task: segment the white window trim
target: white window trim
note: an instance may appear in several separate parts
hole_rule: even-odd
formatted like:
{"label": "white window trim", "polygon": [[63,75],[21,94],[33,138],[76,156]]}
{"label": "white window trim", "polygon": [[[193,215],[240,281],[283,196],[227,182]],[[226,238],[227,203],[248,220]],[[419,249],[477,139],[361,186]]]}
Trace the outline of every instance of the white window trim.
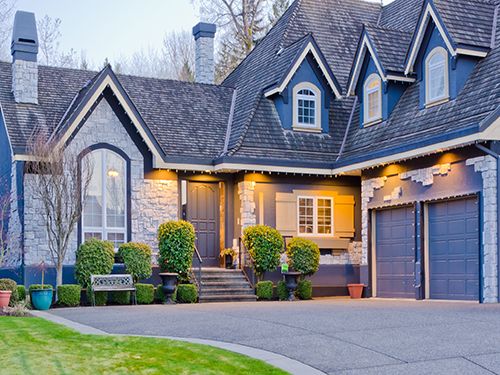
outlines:
{"label": "white window trim", "polygon": [[[442,47],[436,47],[429,53],[425,60],[425,102],[426,106],[430,106],[442,103],[449,99],[449,71],[448,52]],[[441,54],[444,58],[444,91],[443,95],[436,98],[430,98],[429,95],[430,86],[429,75],[429,61],[437,54]]]}
{"label": "white window trim", "polygon": [[[378,122],[382,119],[382,81],[380,76],[376,73],[372,73],[367,79],[364,85],[363,92],[364,122],[363,120],[365,126],[374,124]],[[368,95],[374,91],[378,91],[378,113],[374,116],[370,118],[369,115]],[[368,85],[375,80],[379,82],[378,89],[370,89],[370,92],[368,92]]]}
{"label": "white window trim", "polygon": [[[307,82],[303,82],[296,85],[293,89],[293,126],[292,124],[294,130],[316,132],[321,132],[321,105],[322,101],[321,92],[318,87],[311,83]],[[298,103],[299,97],[298,92],[305,89],[312,91],[315,95],[315,125],[306,124],[302,124],[298,122]]]}
{"label": "white window trim", "polygon": [[[127,191],[127,183],[128,179],[127,172],[127,161],[119,154],[107,148],[100,148],[91,151],[83,157],[90,157],[91,154],[95,152],[102,152],[103,154],[101,164],[101,180],[104,185],[107,177],[106,175],[107,153],[112,153],[123,161],[125,166],[124,171],[125,194],[124,201],[124,210],[125,214],[124,227],[107,227],[107,221],[106,206],[107,200],[105,188],[102,192],[102,221],[103,225],[99,227],[84,226],[84,202],[82,202],[83,208],[81,218],[81,239],[82,243],[85,242],[85,233],[101,233],[101,239],[107,241],[107,237],[108,233],[118,233],[124,235],[124,243],[127,243],[127,214],[128,210]],[[116,247],[115,251],[119,250]]]}
{"label": "white window trim", "polygon": [[[334,198],[330,196],[311,196],[301,195],[297,197],[297,236],[302,237],[334,237]],[[300,233],[300,199],[313,199],[313,233]],[[331,204],[331,234],[318,233],[318,199],[330,200]]]}

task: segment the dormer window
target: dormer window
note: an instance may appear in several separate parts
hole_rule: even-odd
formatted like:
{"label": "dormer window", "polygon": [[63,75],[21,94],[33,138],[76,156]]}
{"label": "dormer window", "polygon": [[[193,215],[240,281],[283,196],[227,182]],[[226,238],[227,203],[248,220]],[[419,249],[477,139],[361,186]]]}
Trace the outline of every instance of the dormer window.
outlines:
{"label": "dormer window", "polygon": [[426,105],[436,104],[449,98],[448,67],[448,58],[447,51],[441,47],[437,47],[430,52],[425,61],[425,69],[426,101]]}
{"label": "dormer window", "polygon": [[293,91],[294,101],[294,119],[293,126],[294,130],[305,131],[321,131],[321,91],[314,85],[310,83],[302,83],[295,86]]}
{"label": "dormer window", "polygon": [[381,120],[382,116],[382,91],[381,93],[382,86],[381,79],[379,75],[375,73],[369,76],[365,83],[364,88],[364,124],[368,125],[372,124]]}

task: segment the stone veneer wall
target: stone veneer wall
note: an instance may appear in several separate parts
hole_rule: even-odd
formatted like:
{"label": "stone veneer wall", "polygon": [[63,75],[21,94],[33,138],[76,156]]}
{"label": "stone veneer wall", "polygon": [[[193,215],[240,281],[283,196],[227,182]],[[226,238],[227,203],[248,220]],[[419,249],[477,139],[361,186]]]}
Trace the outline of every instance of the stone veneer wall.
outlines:
{"label": "stone veneer wall", "polygon": [[[153,247],[154,252],[157,248],[156,234],[159,224],[168,220],[174,220],[178,218],[178,189],[177,180],[144,180],[144,163],[142,155],[105,99],[103,99],[70,143],[68,150],[79,153],[86,148],[97,143],[108,143],[123,150],[131,160],[131,227],[132,241],[146,242]],[[33,197],[28,180],[36,179],[35,175],[25,175],[25,238],[24,245],[26,265],[38,264],[41,260],[51,261],[47,243],[47,237],[45,229],[45,221],[40,209],[41,202]],[[75,252],[77,248],[77,230],[75,229],[71,239],[65,264],[73,264],[75,260]]]}
{"label": "stone veneer wall", "polygon": [[[482,192],[484,209],[482,227],[483,263],[482,267],[483,287],[483,298],[486,303],[498,302],[498,266],[497,227],[498,214],[497,199],[497,160],[489,155],[466,160],[466,165],[473,166],[475,172],[481,173],[483,184]],[[362,255],[361,264],[368,265],[368,205],[376,190],[383,188],[388,177],[378,177],[362,181],[362,192],[361,196],[362,204]],[[399,174],[401,180],[411,179],[412,182],[420,183],[424,186],[429,186],[433,184],[435,175],[447,175],[451,170],[450,164],[444,164],[406,172]],[[402,194],[384,197],[384,202],[403,203],[398,201]]]}
{"label": "stone veneer wall", "polygon": [[38,104],[38,69],[37,62],[20,60],[15,60],[12,64],[12,89],[16,103],[31,103]]}
{"label": "stone veneer wall", "polygon": [[242,232],[246,227],[257,224],[257,221],[255,211],[256,206],[255,201],[255,182],[249,181],[245,181],[238,183],[238,191],[240,202],[240,223]]}
{"label": "stone veneer wall", "polygon": [[363,254],[362,246],[362,242],[358,241],[353,242],[349,243],[347,251],[343,251],[338,255],[320,255],[320,264],[337,264],[344,265],[351,264],[358,265],[362,263],[362,252]]}
{"label": "stone veneer wall", "polygon": [[19,214],[20,197],[17,194],[17,181],[16,162],[13,162],[11,168],[11,202],[9,214],[8,233],[7,232],[8,244],[8,248],[9,250],[4,259],[4,267],[17,267],[21,265],[22,255],[22,226]]}

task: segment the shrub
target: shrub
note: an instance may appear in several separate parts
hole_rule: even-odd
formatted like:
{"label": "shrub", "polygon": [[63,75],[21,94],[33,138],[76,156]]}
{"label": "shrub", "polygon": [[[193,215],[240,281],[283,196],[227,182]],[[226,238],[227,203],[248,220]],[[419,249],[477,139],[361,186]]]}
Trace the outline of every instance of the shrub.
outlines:
{"label": "shrub", "polygon": [[159,261],[159,265],[162,272],[173,272],[179,274],[179,280],[184,281],[189,280],[189,273],[191,268],[195,241],[195,231],[193,225],[186,221],[171,221],[161,224],[158,230]]}
{"label": "shrub", "polygon": [[277,294],[278,298],[280,301],[284,301],[289,299],[289,294],[288,290],[284,281],[279,281],[277,285]]}
{"label": "shrub", "polygon": [[[165,301],[165,297],[162,289],[162,285],[160,284],[156,287],[155,292],[155,301],[158,303],[164,303]],[[172,300],[175,301],[176,301],[177,297],[177,287],[172,296]]]}
{"label": "shrub", "polygon": [[13,280],[6,278],[2,278],[4,279],[0,279],[0,290],[7,291],[11,290],[10,291],[12,292],[9,304],[9,306],[13,306],[18,302],[18,298],[17,283]]}
{"label": "shrub", "polygon": [[198,299],[198,291],[196,285],[190,284],[180,284],[177,286],[176,297],[176,301],[179,303],[196,303]]}
{"label": "shrub", "polygon": [[272,281],[261,281],[256,284],[256,293],[259,300],[272,300],[273,296],[273,285]]}
{"label": "shrub", "polygon": [[111,301],[116,304],[121,305],[127,305],[131,303],[131,292],[129,291],[118,291],[116,292],[111,292]]}
{"label": "shrub", "polygon": [[152,251],[149,245],[142,243],[129,242],[131,243],[122,244],[119,249],[118,255],[123,261],[125,265],[127,273],[131,274],[135,283],[142,279],[148,279],[152,274],[152,268],[151,263]]}
{"label": "shrub", "polygon": [[111,242],[94,239],[91,239],[81,244],[76,253],[75,275],[80,285],[85,288],[89,288],[90,284],[91,275],[106,275],[111,273],[114,262],[114,248]]}
{"label": "shrub", "polygon": [[106,292],[98,292],[94,293],[94,296],[92,296],[92,293],[88,291],[87,292],[87,299],[90,304],[92,301],[92,297],[95,298],[94,304],[96,305],[94,306],[104,306],[107,304],[108,298],[108,293]]}
{"label": "shrub", "polygon": [[42,289],[46,290],[53,289],[53,286],[49,284],[45,284],[44,283],[43,288],[41,284],[31,284],[29,287],[29,291],[31,294],[31,291],[36,290],[42,290]]}
{"label": "shrub", "polygon": [[12,307],[8,307],[4,309],[4,313],[9,316],[16,317],[25,317],[30,315],[27,301],[22,301],[15,303]]}
{"label": "shrub", "polygon": [[153,285],[151,284],[145,284],[137,283],[139,284],[135,284],[136,289],[136,293],[137,303],[140,304],[149,304],[153,303],[155,296],[155,290]]}
{"label": "shrub", "polygon": [[71,307],[75,307],[80,305],[81,295],[81,285],[68,284],[66,285],[61,285],[57,287],[57,294],[58,304],[64,306]]}
{"label": "shrub", "polygon": [[295,294],[299,299],[304,300],[308,300],[312,299],[312,282],[309,280],[299,280],[297,288]]}
{"label": "shrub", "polygon": [[265,272],[275,270],[279,265],[280,257],[280,253],[283,248],[283,238],[277,230],[264,225],[256,225],[248,227],[244,230],[243,241],[252,259],[255,271],[259,277]]}
{"label": "shrub", "polygon": [[26,289],[24,285],[18,285],[17,288],[18,300],[21,301],[25,301],[26,299]]}
{"label": "shrub", "polygon": [[320,252],[317,244],[309,240],[296,237],[290,241],[287,247],[287,255],[289,260],[289,264],[295,271],[300,272],[305,276],[309,276],[315,273],[319,269]]}

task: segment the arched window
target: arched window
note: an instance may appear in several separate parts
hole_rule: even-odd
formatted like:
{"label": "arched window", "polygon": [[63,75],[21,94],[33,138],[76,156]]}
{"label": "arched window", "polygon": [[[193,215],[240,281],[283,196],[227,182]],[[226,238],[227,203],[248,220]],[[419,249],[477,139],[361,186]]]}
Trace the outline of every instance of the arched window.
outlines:
{"label": "arched window", "polygon": [[321,129],[321,115],[320,110],[321,94],[320,90],[315,85],[308,83],[301,83],[294,87],[294,122],[293,127],[298,129],[311,130]]}
{"label": "arched window", "polygon": [[118,154],[108,149],[97,149],[85,155],[84,158],[88,158],[88,164],[92,169],[92,175],[82,213],[82,241],[92,238],[112,241],[117,249],[120,244],[127,242],[127,175],[126,160]]}
{"label": "arched window", "polygon": [[448,98],[448,56],[446,50],[441,47],[437,47],[428,54],[425,64],[426,88],[426,103],[429,104]]}
{"label": "arched window", "polygon": [[364,123],[367,124],[376,121],[380,120],[382,117],[382,85],[381,80],[379,75],[373,72],[368,78],[365,83],[364,88]]}

